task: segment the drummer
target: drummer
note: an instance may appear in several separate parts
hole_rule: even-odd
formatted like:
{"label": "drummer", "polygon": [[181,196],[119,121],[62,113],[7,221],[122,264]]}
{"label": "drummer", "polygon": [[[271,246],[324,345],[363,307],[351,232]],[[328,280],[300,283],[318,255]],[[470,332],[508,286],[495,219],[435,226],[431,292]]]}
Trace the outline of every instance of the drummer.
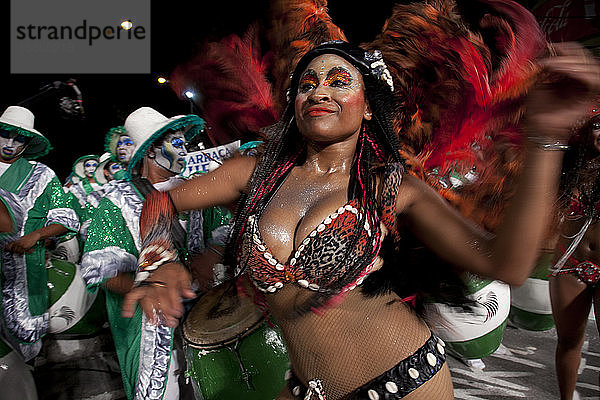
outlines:
{"label": "drummer", "polygon": [[70,231],[75,232],[79,229],[79,221],[74,210],[68,208],[67,198],[54,172],[44,164],[30,160],[43,156],[51,149],[50,143],[41,133],[34,129],[34,116],[28,109],[18,106],[9,106],[0,117],[0,198],[3,204],[2,231],[0,235],[0,244],[4,249],[0,265],[2,273],[2,316],[0,336],[0,383],[3,399],[25,399],[36,398],[35,386],[25,362],[36,356],[41,347],[41,339],[48,331],[48,289],[46,280],[44,239],[60,236]]}
{"label": "drummer", "polygon": [[[121,317],[121,304],[123,297],[133,286],[133,272],[136,268],[140,249],[139,224],[139,215],[144,198],[150,191],[169,189],[184,181],[180,174],[184,170],[186,151],[185,144],[203,129],[205,121],[194,115],[179,116],[168,118],[152,108],[142,107],[131,113],[125,121],[125,127],[134,147],[128,167],[131,179],[113,181],[98,207],[90,226],[82,260],[82,272],[88,288],[95,290],[100,284],[106,291],[107,310],[122,374],[126,394],[129,400],[138,395],[145,398],[149,391],[159,387],[164,399],[174,399],[185,398],[185,394],[181,392],[176,371],[183,370],[180,359],[183,355],[177,348],[171,352],[171,341],[177,343],[173,330],[165,326],[147,324],[139,308],[132,319]],[[184,229],[175,229],[182,238],[180,248],[193,253],[200,253],[207,249],[203,229],[195,229],[195,235],[186,235]],[[202,227],[202,214],[198,211],[179,217],[180,226]]]}

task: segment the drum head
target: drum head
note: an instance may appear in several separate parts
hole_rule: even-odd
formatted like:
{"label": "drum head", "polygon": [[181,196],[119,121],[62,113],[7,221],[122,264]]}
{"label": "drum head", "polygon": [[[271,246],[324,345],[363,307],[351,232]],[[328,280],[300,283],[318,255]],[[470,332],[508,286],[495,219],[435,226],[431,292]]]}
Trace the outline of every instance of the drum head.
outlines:
{"label": "drum head", "polygon": [[251,297],[237,294],[236,286],[227,282],[212,289],[198,300],[188,315],[183,325],[183,336],[190,345],[194,347],[205,348],[218,347],[233,342],[251,332],[264,318],[262,311],[255,305]]}

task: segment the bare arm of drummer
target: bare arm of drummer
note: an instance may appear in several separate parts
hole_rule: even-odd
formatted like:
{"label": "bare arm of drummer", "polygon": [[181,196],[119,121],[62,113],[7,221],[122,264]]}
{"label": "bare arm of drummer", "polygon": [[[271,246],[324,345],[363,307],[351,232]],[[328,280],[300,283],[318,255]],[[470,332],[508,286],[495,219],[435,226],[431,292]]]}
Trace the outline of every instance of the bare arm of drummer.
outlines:
{"label": "bare arm of drummer", "polygon": [[[249,180],[256,164],[256,159],[252,157],[236,157],[226,161],[217,169],[205,175],[198,176],[169,191],[170,195],[177,210],[182,211],[207,208],[219,205],[228,205],[235,202],[246,189]],[[181,298],[194,298],[195,294],[190,287],[191,278],[189,273],[181,264],[172,263],[163,265],[151,275],[153,280],[164,282],[166,287],[147,286],[135,288],[126,295],[122,307],[122,316],[127,317],[132,317],[135,311],[135,306],[138,302],[148,317],[153,319],[154,310],[161,310],[164,321],[168,326],[175,327],[183,312]]]}
{"label": "bare arm of drummer", "polygon": [[19,254],[23,254],[31,251],[31,249],[38,241],[52,237],[59,236],[67,232],[68,230],[65,226],[58,224],[50,224],[50,225],[43,227],[21,237],[21,238],[6,245],[5,250]]}

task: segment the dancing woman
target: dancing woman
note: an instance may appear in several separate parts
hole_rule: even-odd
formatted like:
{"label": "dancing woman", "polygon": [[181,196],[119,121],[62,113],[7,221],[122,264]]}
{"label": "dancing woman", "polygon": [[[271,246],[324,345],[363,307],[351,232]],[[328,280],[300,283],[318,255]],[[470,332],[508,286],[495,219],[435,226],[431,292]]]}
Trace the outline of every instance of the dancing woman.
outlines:
{"label": "dancing woman", "polygon": [[[559,97],[554,87],[538,87],[530,93],[525,129],[533,135],[528,144],[524,172],[512,205],[494,237],[463,218],[424,182],[403,173],[403,161],[398,152],[398,139],[391,128],[393,83],[380,53],[358,49],[344,42],[329,42],[310,51],[299,61],[293,73],[288,106],[280,122],[270,128],[268,144],[262,158],[236,158],[224,163],[220,168],[146,201],[141,223],[146,250],[136,279],[142,284],[126,298],[123,314],[130,316],[137,300],[150,317],[159,309],[165,323],[175,325],[181,313],[180,296],[190,296],[188,272],[179,264],[167,241],[169,226],[164,217],[180,211],[239,201],[230,245],[238,274],[246,272],[263,295],[286,340],[292,368],[289,386],[280,393],[281,399],[302,398],[308,391],[316,398],[388,398],[453,398],[452,385],[445,357],[444,345],[384,278],[392,268],[402,280],[407,268],[396,246],[403,230],[409,230],[441,258],[466,271],[520,285],[529,275],[551,213],[562,159],[561,144],[568,139],[569,126],[581,113],[582,104],[562,92]],[[600,85],[599,68],[575,47],[558,49],[561,55],[541,62],[549,72],[578,83],[576,96],[586,96]],[[436,279],[421,268],[421,280]]]}
{"label": "dancing woman", "polygon": [[553,273],[550,279],[550,291],[553,314],[557,330],[556,370],[562,400],[571,400],[574,394],[588,317],[593,303],[596,317],[596,325],[600,331],[600,292],[597,287],[600,280],[600,257],[599,250],[600,227],[598,223],[600,199],[600,113],[588,120],[571,138],[571,147],[565,156],[560,187],[560,213],[561,221],[555,255]]}

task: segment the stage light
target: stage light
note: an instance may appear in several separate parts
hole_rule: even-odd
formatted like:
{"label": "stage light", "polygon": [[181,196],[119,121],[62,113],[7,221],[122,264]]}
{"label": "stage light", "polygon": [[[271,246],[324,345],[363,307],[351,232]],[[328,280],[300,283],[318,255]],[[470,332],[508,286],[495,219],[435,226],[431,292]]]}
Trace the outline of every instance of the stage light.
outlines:
{"label": "stage light", "polygon": [[158,77],[157,80],[158,83],[161,84],[165,84],[167,81],[167,79],[163,77]]}
{"label": "stage light", "polygon": [[188,90],[183,94],[189,99],[192,99],[194,97],[194,93],[192,91]]}
{"label": "stage light", "polygon": [[124,20],[120,25],[124,30],[128,30],[132,28],[133,24],[131,21],[132,20]]}

